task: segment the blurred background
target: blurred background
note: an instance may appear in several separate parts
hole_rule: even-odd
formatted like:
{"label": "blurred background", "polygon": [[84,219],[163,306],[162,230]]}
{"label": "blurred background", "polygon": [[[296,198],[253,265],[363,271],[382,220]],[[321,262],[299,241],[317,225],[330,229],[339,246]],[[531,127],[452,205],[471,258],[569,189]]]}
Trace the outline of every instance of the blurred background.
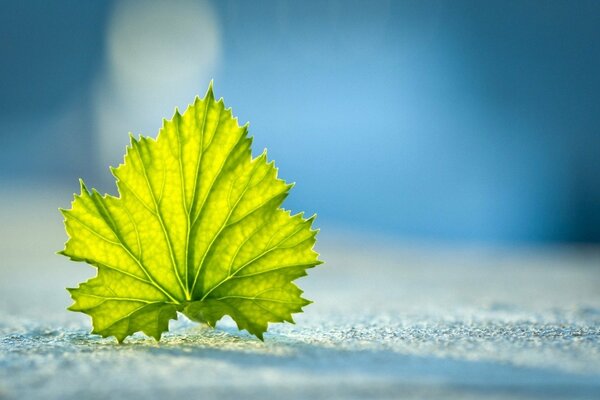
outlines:
{"label": "blurred background", "polygon": [[[281,398],[290,396],[290,388],[313,388],[300,398],[342,398],[341,393],[387,398],[480,398],[491,391],[499,398],[598,398],[600,369],[600,1],[329,0],[311,1],[158,1],[0,0],[0,399],[136,398],[131,390],[142,391],[144,399],[177,397],[168,389],[213,394],[220,382],[230,382],[231,398],[264,398],[264,387],[279,388]],[[325,263],[297,282],[314,304],[295,317],[298,325],[273,325],[264,345],[243,336],[226,317],[213,334],[198,329],[181,317],[162,347],[100,345],[85,315],[64,311],[71,301],[66,290],[95,275],[95,269],[54,254],[67,240],[58,206],[68,208],[80,177],[100,191],[117,194],[108,166],[121,163],[130,132],[155,137],[162,122],[203,94],[213,78],[216,97],[223,97],[242,123],[249,121],[256,156],[266,147],[284,179],[298,182],[283,206],[297,212],[318,213],[318,250]],[[247,351],[260,355],[250,362]]]}
{"label": "blurred background", "polygon": [[171,118],[175,105],[184,110],[197,94],[203,95],[210,79],[214,79],[216,97],[222,96],[242,122],[250,121],[256,155],[266,147],[284,179],[298,183],[285,205],[295,211],[318,212],[320,225],[413,239],[511,244],[560,242],[595,243],[600,241],[600,5],[597,1],[496,1],[345,1],[126,1],[115,2],[47,1],[1,2],[0,23],[0,184],[7,201],[18,201],[14,196],[37,186],[60,193],[58,206],[67,206],[80,178],[105,192],[116,193],[108,168],[121,162],[129,131],[155,137],[163,117]]}

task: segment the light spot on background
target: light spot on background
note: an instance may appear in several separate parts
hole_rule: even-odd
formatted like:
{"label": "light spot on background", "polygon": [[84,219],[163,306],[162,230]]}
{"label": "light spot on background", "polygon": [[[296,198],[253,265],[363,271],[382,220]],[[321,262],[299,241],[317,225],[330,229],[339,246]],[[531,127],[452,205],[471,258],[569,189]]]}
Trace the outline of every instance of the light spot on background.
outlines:
{"label": "light spot on background", "polygon": [[99,167],[104,168],[107,164],[116,165],[121,162],[128,139],[128,132],[150,136],[155,136],[161,125],[161,117],[171,118],[175,105],[184,110],[197,94],[202,95],[218,64],[221,49],[219,25],[217,17],[210,3],[184,0],[170,2],[129,0],[116,3],[108,24],[106,35],[106,69],[97,82],[95,89],[94,113],[97,120],[97,141],[99,153]]}

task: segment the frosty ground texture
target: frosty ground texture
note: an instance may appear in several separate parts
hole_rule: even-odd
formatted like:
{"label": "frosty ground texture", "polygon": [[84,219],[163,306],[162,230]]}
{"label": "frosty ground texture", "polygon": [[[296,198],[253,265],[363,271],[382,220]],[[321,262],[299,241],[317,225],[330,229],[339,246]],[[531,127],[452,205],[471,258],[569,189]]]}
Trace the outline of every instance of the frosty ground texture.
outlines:
{"label": "frosty ground texture", "polygon": [[90,334],[89,318],[64,310],[70,302],[65,289],[93,275],[93,269],[51,254],[62,246],[60,218],[50,219],[56,205],[46,200],[37,205],[27,204],[27,218],[19,210],[20,205],[1,207],[4,227],[12,232],[1,243],[0,283],[0,399],[211,398],[227,399],[436,398],[486,398],[593,399],[600,393],[600,252],[593,248],[461,248],[345,234],[323,228],[319,249],[326,263],[298,282],[315,303],[295,318],[298,324],[273,324],[263,342],[237,329],[231,320],[225,320],[214,330],[179,318],[159,343],[138,334],[122,344]]}

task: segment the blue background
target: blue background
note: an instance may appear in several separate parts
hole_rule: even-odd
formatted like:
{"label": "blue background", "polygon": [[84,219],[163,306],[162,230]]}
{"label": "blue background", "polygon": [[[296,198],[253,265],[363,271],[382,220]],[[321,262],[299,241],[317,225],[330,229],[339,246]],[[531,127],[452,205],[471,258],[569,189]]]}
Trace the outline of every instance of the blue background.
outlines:
{"label": "blue background", "polygon": [[[131,10],[148,13],[157,3],[59,1],[1,2],[0,13],[0,181],[5,196],[14,187],[49,185],[64,190],[66,207],[81,175],[89,185],[114,193],[107,166],[121,159],[129,130],[155,136],[162,117],[170,117],[176,104],[182,109],[214,79],[216,96],[222,96],[242,122],[249,121],[257,155],[266,147],[280,169],[280,176],[297,184],[284,206],[293,210],[319,213],[318,225],[413,238],[489,243],[600,242],[600,1],[451,1],[345,1],[166,3],[177,13],[211,17],[217,52],[182,90],[152,84],[176,79],[179,70],[168,63],[151,70],[144,85],[127,87],[127,96],[117,94],[121,88],[110,54],[115,44],[130,46],[131,55],[146,45],[144,32],[114,39],[118,18],[135,21]],[[104,143],[98,115],[120,115],[118,98],[143,116],[113,133],[123,138],[121,149],[107,159],[98,149]],[[182,50],[175,55],[177,66],[204,62],[201,58],[184,57],[196,50],[186,24],[169,24],[158,14],[155,25],[169,34],[168,45]]]}

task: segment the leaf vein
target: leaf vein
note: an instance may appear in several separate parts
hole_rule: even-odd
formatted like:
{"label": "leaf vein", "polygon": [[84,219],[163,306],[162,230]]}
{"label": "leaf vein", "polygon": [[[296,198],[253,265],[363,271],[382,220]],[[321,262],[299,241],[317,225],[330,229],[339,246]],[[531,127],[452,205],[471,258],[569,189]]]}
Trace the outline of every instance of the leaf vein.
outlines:
{"label": "leaf vein", "polygon": [[177,265],[175,260],[174,251],[172,246],[170,237],[165,227],[162,217],[161,212],[156,199],[153,189],[149,180],[146,166],[137,147],[140,144],[137,144],[136,149],[136,153],[142,166],[143,174],[155,206],[156,214],[163,232],[170,255],[172,265],[174,274],[184,294],[187,298],[187,288],[182,284],[181,278],[177,269]]}

